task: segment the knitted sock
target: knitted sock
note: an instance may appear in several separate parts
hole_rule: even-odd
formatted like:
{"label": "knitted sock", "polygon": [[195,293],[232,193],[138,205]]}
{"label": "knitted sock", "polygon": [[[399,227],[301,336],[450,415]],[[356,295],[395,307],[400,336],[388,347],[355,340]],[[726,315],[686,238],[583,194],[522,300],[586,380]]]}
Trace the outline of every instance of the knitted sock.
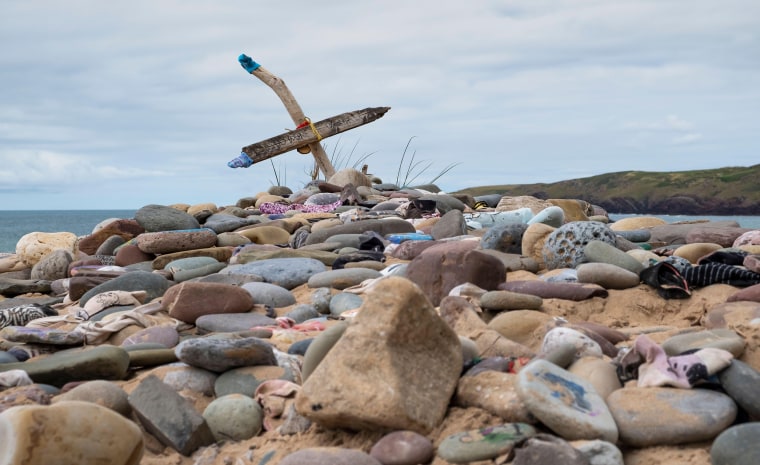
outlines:
{"label": "knitted sock", "polygon": [[729,352],[721,349],[709,348],[700,349],[692,353],[669,357],[662,348],[645,335],[641,335],[636,339],[633,350],[645,358],[645,362],[639,366],[638,375],[638,387],[670,386],[682,388],[690,388],[730,365],[733,355]]}
{"label": "knitted sock", "polygon": [[239,156],[228,162],[227,165],[232,168],[245,168],[249,167],[253,164],[253,160],[249,156],[243,152]]}

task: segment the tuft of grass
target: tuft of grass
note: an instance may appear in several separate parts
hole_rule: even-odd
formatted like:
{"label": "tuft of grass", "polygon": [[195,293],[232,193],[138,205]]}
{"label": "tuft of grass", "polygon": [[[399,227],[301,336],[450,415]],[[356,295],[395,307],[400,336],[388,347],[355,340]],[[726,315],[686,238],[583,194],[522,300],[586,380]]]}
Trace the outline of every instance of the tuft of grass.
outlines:
{"label": "tuft of grass", "polygon": [[[402,188],[406,188],[413,184],[415,180],[428,171],[432,166],[433,162],[426,160],[415,161],[417,150],[413,151],[404,169],[404,161],[406,158],[409,147],[412,141],[417,136],[412,136],[407,142],[402,155],[398,168],[396,178],[396,185]],[[427,182],[427,184],[433,184],[439,179],[462,162],[452,163],[443,168],[436,176]],[[404,170],[404,180],[400,182],[402,169]]]}
{"label": "tuft of grass", "polygon": [[[279,168],[276,168],[272,159],[269,159],[275,178],[276,184],[273,184],[271,180],[269,180],[270,184],[277,186],[285,186],[287,181],[286,176],[287,172],[285,167],[284,169],[284,165],[281,161]],[[281,177],[282,174],[282,179]]]}

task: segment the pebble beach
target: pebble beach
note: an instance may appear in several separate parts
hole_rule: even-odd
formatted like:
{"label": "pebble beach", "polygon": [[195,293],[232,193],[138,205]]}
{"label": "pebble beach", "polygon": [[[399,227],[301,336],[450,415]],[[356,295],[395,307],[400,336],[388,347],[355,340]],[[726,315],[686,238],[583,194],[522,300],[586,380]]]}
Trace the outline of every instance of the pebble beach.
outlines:
{"label": "pebble beach", "polygon": [[230,204],[143,205],[131,218],[106,218],[84,237],[68,232],[30,232],[17,241],[15,253],[0,254],[0,465],[98,464],[131,465],[418,465],[422,464],[747,465],[760,463],[760,232],[729,220],[669,223],[644,214],[613,221],[605,211],[580,199],[543,199],[527,196],[445,194],[433,185],[402,189],[346,168],[324,182],[314,182],[299,190],[277,185]]}

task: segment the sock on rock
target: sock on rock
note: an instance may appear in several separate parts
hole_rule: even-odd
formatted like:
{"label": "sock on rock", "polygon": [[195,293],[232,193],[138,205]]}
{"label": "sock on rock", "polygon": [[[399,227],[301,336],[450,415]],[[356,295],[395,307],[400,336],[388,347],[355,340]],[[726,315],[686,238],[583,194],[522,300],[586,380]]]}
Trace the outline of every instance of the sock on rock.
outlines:
{"label": "sock on rock", "polygon": [[635,341],[633,350],[642,356],[646,360],[638,368],[638,387],[671,386],[681,388],[690,388],[730,365],[733,355],[729,352],[721,349],[711,348],[704,348],[688,354],[673,356],[668,356],[662,347],[657,344],[645,335],[640,335]]}
{"label": "sock on rock", "polygon": [[249,167],[253,164],[253,160],[247,155],[243,151],[239,156],[228,162],[227,165],[231,168],[245,168]]}

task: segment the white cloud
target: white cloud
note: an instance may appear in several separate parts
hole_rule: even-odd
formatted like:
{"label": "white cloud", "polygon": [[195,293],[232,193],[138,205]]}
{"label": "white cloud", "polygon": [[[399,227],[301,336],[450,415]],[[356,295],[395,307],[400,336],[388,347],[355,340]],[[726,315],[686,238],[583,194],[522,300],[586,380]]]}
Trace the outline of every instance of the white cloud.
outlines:
{"label": "white cloud", "polygon": [[[411,136],[419,158],[435,162],[431,173],[457,161],[465,161],[438,182],[447,190],[482,184],[543,182],[615,170],[704,168],[755,163],[759,142],[755,125],[760,116],[760,76],[758,23],[760,4],[754,0],[698,1],[492,1],[464,3],[452,0],[388,1],[269,2],[137,1],[126,4],[80,0],[65,3],[45,1],[7,3],[0,21],[0,39],[8,44],[0,58],[0,181],[5,186],[60,186],[59,199],[82,203],[80,209],[112,201],[131,208],[144,203],[208,201],[227,202],[265,190],[273,176],[269,163],[238,171],[225,167],[242,146],[279,134],[293,124],[274,92],[237,65],[237,54],[246,53],[285,81],[307,114],[315,120],[369,106],[393,107],[381,120],[342,135],[341,143],[363,153],[375,152],[369,160],[370,170],[394,180],[403,147]],[[310,158],[288,153],[275,161],[284,165],[292,188],[304,181]],[[50,195],[11,196],[0,192],[0,208],[50,205]],[[82,181],[104,194],[80,197]],[[677,155],[689,149],[689,166]]]}

